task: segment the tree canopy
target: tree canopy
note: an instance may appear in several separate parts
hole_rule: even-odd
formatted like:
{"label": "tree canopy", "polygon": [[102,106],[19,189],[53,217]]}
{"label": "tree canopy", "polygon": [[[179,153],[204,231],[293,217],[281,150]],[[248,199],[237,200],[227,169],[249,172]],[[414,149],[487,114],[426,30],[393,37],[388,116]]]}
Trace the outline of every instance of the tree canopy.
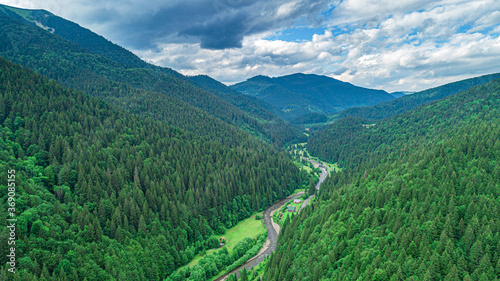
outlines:
{"label": "tree canopy", "polygon": [[[0,200],[3,206],[7,199],[7,169],[16,169],[18,235],[19,277],[31,280],[56,278],[71,280],[107,280],[112,279],[135,280],[161,280],[207,247],[206,241],[214,234],[219,233],[278,199],[285,197],[302,184],[308,182],[307,173],[301,173],[285,154],[268,145],[257,142],[247,147],[233,142],[239,139],[228,139],[224,144],[171,126],[162,121],[133,114],[74,90],[68,89],[30,70],[0,58],[0,186],[3,190]],[[1,223],[0,243],[7,244],[8,233],[3,219]],[[7,247],[2,247],[1,265],[5,265]],[[6,217],[6,208],[0,208],[0,216]]]}
{"label": "tree canopy", "polygon": [[[500,221],[497,215],[500,211],[500,81],[496,80],[467,91],[368,126],[358,119],[346,120],[315,140],[324,142],[311,142],[311,149],[324,156],[341,162],[346,167],[340,172],[334,173],[323,183],[318,200],[285,226],[280,234],[277,248],[266,268],[264,280],[498,280],[500,276]],[[335,146],[329,146],[327,135],[332,136]]]}

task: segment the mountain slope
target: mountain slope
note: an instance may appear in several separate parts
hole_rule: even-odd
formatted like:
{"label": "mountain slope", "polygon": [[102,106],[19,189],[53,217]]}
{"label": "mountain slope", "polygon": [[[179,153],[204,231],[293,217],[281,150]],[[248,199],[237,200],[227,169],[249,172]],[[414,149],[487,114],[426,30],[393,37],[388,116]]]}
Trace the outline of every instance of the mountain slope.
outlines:
{"label": "mountain slope", "polygon": [[[197,253],[211,247],[207,242],[213,234],[220,233],[258,210],[262,210],[277,199],[287,196],[307,179],[307,175],[299,171],[286,155],[260,142],[248,148],[240,147],[239,143],[223,145],[216,139],[210,141],[205,138],[170,126],[163,122],[133,114],[77,91],[67,89],[30,70],[0,58],[0,189],[7,190],[7,170],[16,169],[16,215],[18,231],[16,246],[19,256],[18,278],[25,280],[65,279],[70,280],[109,280],[113,279],[162,280],[177,268],[187,263]],[[0,242],[6,243],[9,236],[4,219],[1,223]],[[2,267],[1,274],[5,274],[7,248],[3,247],[1,261]],[[0,202],[7,202],[7,192],[1,192]],[[6,217],[6,209],[2,208],[0,214]],[[1,280],[10,280],[5,276],[1,276]]]}
{"label": "mountain slope", "polygon": [[360,128],[338,143],[337,147],[327,153],[333,159],[342,160],[346,168],[328,179],[323,185],[317,202],[284,227],[277,245],[278,250],[266,266],[265,280],[498,280],[500,276],[500,221],[497,217],[500,205],[500,79],[458,94],[381,121],[373,126]]}
{"label": "mountain slope", "polygon": [[393,93],[389,93],[396,98],[397,98],[403,97],[410,94],[414,94],[410,92],[391,92]]}
{"label": "mountain slope", "polygon": [[[460,125],[461,123],[469,120],[471,113],[480,114],[477,110],[487,105],[482,104],[483,97],[478,97],[477,86],[468,91],[431,103],[432,106],[422,106],[398,115],[376,122],[361,119],[357,117],[350,117],[344,118],[329,126],[322,131],[310,138],[307,146],[309,151],[318,157],[339,163],[343,166],[353,166],[373,160],[374,155],[382,155],[403,147],[410,149],[424,143],[431,142],[436,136],[440,136],[451,127]],[[474,106],[469,109],[464,107],[473,102]],[[455,103],[456,109],[449,105]],[[488,83],[482,85],[487,88]]]}
{"label": "mountain slope", "polygon": [[[275,132],[265,131],[256,119],[242,111],[230,103],[203,89],[194,85],[189,79],[170,69],[156,67],[143,62],[133,54],[84,28],[44,11],[37,10],[33,11],[0,6],[1,39],[0,55],[19,63],[30,67],[51,78],[67,86],[74,87],[87,93],[105,98],[109,102],[117,96],[111,98],[106,94],[98,93],[95,89],[105,84],[109,84],[108,88],[127,87],[131,86],[140,90],[153,91],[164,96],[166,103],[179,103],[168,97],[184,101],[220,119],[226,123],[237,126],[261,139],[270,142],[272,138],[281,143],[289,142],[287,137]],[[114,101],[123,105],[128,104],[135,106],[131,103],[131,99],[135,99],[133,93],[125,97],[122,93],[119,101]],[[77,45],[51,33],[50,31],[65,37],[83,46]],[[158,112],[162,110],[165,102],[157,101]],[[296,133],[286,131],[282,133],[292,135]],[[48,30],[40,29],[36,24]],[[149,105],[154,107],[155,103]]]}
{"label": "mountain slope", "polygon": [[277,116],[276,116],[259,103],[248,96],[244,95],[239,92],[228,87],[216,80],[208,76],[204,75],[196,75],[188,78],[190,79],[205,89],[211,92],[219,97],[228,101],[237,107],[251,115],[257,118],[268,121],[275,120]]}
{"label": "mountain slope", "polygon": [[288,120],[310,113],[331,113],[354,106],[365,106],[387,101],[394,99],[394,97],[384,91],[363,88],[324,76],[300,73],[281,77],[272,78],[264,76],[257,76],[230,87],[248,95],[257,97],[282,110],[287,116]]}
{"label": "mountain slope", "polygon": [[[205,75],[197,75],[199,76],[188,77],[200,86],[232,104],[248,114],[259,120],[263,131],[268,132],[274,143],[277,143],[281,145],[293,142],[296,143],[305,142],[307,138],[304,133],[284,121],[279,117],[269,110],[257,99],[244,95],[239,92],[228,87],[218,81],[211,78]],[[268,107],[272,107],[269,104]]]}
{"label": "mountain slope", "polygon": [[448,84],[409,95],[403,96],[397,99],[368,107],[363,107],[351,108],[338,113],[338,118],[353,116],[371,120],[378,120],[390,117],[395,115],[412,109],[424,104],[427,104],[431,102],[466,90],[474,86],[486,83],[495,79],[500,78],[500,73],[497,73],[468,79]]}

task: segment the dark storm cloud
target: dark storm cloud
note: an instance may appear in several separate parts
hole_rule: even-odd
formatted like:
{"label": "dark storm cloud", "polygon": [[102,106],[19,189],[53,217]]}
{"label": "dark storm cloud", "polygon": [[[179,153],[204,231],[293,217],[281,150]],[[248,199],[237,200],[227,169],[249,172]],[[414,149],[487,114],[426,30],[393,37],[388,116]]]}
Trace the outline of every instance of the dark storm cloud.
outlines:
{"label": "dark storm cloud", "polygon": [[318,17],[328,6],[328,1],[316,1],[312,0],[296,1],[276,0],[272,1],[266,0],[249,1],[245,0],[209,0],[191,1],[171,1],[167,4],[142,3],[132,4],[126,9],[121,8],[92,15],[93,19],[107,24],[108,33],[114,33],[114,37],[119,39],[120,43],[138,49],[151,49],[162,43],[195,43],[199,42],[202,48],[211,49],[237,48],[242,46],[242,42],[245,36],[291,26],[300,20],[307,24],[316,23],[322,21]]}
{"label": "dark storm cloud", "polygon": [[236,12],[221,16],[217,15],[212,19],[202,23],[195,24],[179,32],[179,36],[193,36],[199,38],[201,43],[201,48],[212,49],[221,49],[237,47],[237,48],[241,47],[243,37],[248,31],[248,27],[246,23],[248,20],[248,15],[239,11],[234,11]]}

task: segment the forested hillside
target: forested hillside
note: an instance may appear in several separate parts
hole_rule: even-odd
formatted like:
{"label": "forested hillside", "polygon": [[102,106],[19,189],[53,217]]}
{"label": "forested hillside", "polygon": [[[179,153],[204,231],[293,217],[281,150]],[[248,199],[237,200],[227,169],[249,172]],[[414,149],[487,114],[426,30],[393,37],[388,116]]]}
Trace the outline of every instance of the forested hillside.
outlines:
{"label": "forested hillside", "polygon": [[[288,143],[302,137],[301,133],[295,130],[290,131],[291,127],[284,127],[279,131],[275,131],[227,101],[195,85],[188,79],[172,70],[152,66],[140,61],[135,55],[91,32],[45,11],[32,11],[0,6],[0,55],[22,65],[27,66],[56,81],[98,97],[108,102],[122,106],[134,112],[141,113],[163,119],[176,126],[192,131],[221,122],[201,120],[199,124],[187,124],[185,120],[196,114],[203,120],[207,114],[194,110],[191,106],[198,108],[230,125],[234,125],[263,140],[281,145]],[[31,22],[39,20],[52,25],[54,30],[46,31]],[[214,128],[206,128],[208,137],[216,137]],[[68,40],[53,34],[50,31],[68,38]],[[189,106],[179,101],[187,102]]]}
{"label": "forested hillside", "polygon": [[384,120],[374,122],[354,117],[342,119],[326,128],[309,139],[307,148],[314,155],[334,162],[338,162],[343,166],[353,167],[361,163],[378,161],[380,157],[385,157],[395,150],[405,149],[410,150],[431,142],[435,142],[437,138],[443,137],[446,131],[466,123],[489,110],[486,102],[491,93],[487,92],[487,85],[496,85],[497,81],[459,94],[440,101],[436,101],[430,106],[424,106]]}
{"label": "forested hillside", "polygon": [[315,138],[310,149],[334,161],[340,161],[346,169],[331,176],[322,187],[317,202],[284,227],[278,242],[278,249],[266,267],[265,280],[487,280],[499,280],[500,273],[500,173],[500,79],[461,93],[368,126],[360,119],[348,119]]}
{"label": "forested hillside", "polygon": [[305,142],[307,139],[306,135],[293,126],[282,120],[279,116],[281,116],[280,111],[261,100],[243,94],[235,90],[208,76],[204,75],[189,77],[189,78],[201,87],[211,92],[221,98],[229,102],[243,111],[260,121],[259,126],[271,136],[275,143],[279,141],[278,145],[284,145],[283,141],[295,143]]}
{"label": "forested hillside", "polygon": [[276,119],[276,115],[275,115],[270,111],[260,104],[257,100],[243,94],[231,88],[226,86],[220,82],[211,78],[211,77],[204,75],[194,76],[188,78],[193,81],[203,88],[224,99],[253,116],[260,119],[264,120],[269,121]]}
{"label": "forested hillside", "polygon": [[12,18],[16,19],[22,22],[27,21],[43,28],[50,32],[60,36],[85,48],[97,54],[100,54],[124,65],[132,67],[147,67],[150,66],[132,53],[117,45],[110,42],[103,37],[96,34],[87,29],[83,28],[77,24],[64,19],[44,10],[30,10],[11,7],[4,5],[0,5],[0,11]]}
{"label": "forested hillside", "polygon": [[455,82],[409,95],[403,96],[397,99],[381,103],[367,107],[358,107],[352,108],[339,112],[337,117],[342,118],[350,116],[362,118],[370,120],[379,120],[393,116],[415,108],[421,105],[430,103],[431,102],[469,89],[474,86],[486,83],[495,79],[500,78],[500,73],[496,73]]}
{"label": "forested hillside", "polygon": [[[209,141],[192,133],[177,129],[162,122],[132,114],[76,91],[67,89],[30,70],[0,58],[0,185],[2,189],[0,201],[6,207],[7,193],[7,170],[16,169],[16,214],[18,230],[16,244],[19,270],[15,276],[21,280],[48,280],[53,276],[54,280],[162,280],[177,268],[186,263],[199,251],[209,246],[206,242],[215,233],[220,233],[243,218],[275,201],[288,195],[308,178],[283,154],[265,144],[254,144],[249,148],[242,147],[237,138],[227,140],[224,146],[216,139]],[[1,223],[0,242],[7,246],[8,230],[4,219]],[[1,247],[0,264],[5,268],[7,247]],[[0,208],[0,216],[7,217],[6,208]],[[7,280],[3,269],[0,279]]]}
{"label": "forested hillside", "polygon": [[368,106],[394,99],[393,96],[384,91],[364,88],[360,87],[325,76],[298,73],[285,76],[272,78],[265,76],[258,76],[251,78],[246,81],[230,86],[232,88],[250,96],[254,96],[280,109],[288,120],[293,119],[311,113],[319,113],[330,114],[348,108],[358,106]]}

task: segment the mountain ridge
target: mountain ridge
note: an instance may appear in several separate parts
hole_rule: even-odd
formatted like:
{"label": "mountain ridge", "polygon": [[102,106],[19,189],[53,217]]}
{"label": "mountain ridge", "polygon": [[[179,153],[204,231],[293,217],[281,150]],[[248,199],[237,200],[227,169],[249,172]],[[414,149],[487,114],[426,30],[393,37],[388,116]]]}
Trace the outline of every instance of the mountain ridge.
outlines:
{"label": "mountain ridge", "polygon": [[325,76],[313,74],[294,73],[296,74],[270,78],[270,77],[261,75],[250,78],[245,81],[230,86],[231,88],[248,95],[257,97],[282,110],[289,120],[311,113],[317,113],[330,114],[352,106],[370,105],[394,99],[394,97],[385,91],[369,89],[353,85],[353,84]]}
{"label": "mountain ridge", "polygon": [[408,95],[402,96],[400,98],[368,107],[360,107],[347,109],[336,114],[337,118],[341,118],[349,116],[354,116],[370,120],[379,120],[390,117],[417,107],[458,93],[469,89],[477,85],[483,84],[498,78],[500,78],[500,73],[493,73],[457,81],[429,89]]}
{"label": "mountain ridge", "polygon": [[[7,187],[7,169],[15,169],[16,181],[16,249],[23,254],[16,262],[16,277],[25,280],[47,280],[54,276],[70,280],[102,280],[121,279],[162,280],[180,267],[188,263],[197,253],[211,249],[216,235],[257,211],[261,211],[275,200],[288,196],[308,178],[284,153],[274,147],[261,142],[244,144],[236,137],[223,142],[177,128],[161,120],[129,112],[118,105],[110,105],[99,99],[73,89],[66,88],[30,69],[0,58],[0,186]],[[2,268],[0,280],[9,280],[6,269],[8,248],[0,248]],[[9,233],[4,231],[0,233],[0,242],[7,243]],[[0,201],[7,202],[7,192],[1,192]],[[0,226],[6,229],[7,220],[2,220]],[[145,268],[143,260],[147,257],[149,266]],[[218,132],[224,136],[223,127],[218,127]],[[230,258],[240,258],[237,253]]]}
{"label": "mountain ridge", "polygon": [[333,174],[323,184],[316,201],[283,227],[278,240],[277,249],[266,266],[264,280],[497,280],[500,276],[500,222],[496,217],[499,205],[500,147],[500,78],[461,92],[371,124],[366,124],[357,117],[347,117],[314,137],[307,145],[308,152],[325,160],[338,161],[343,170]]}
{"label": "mountain ridge", "polygon": [[[229,102],[206,90],[197,86],[189,79],[170,69],[153,66],[142,61],[132,53],[96,34],[75,24],[56,16],[44,16],[53,14],[41,11],[44,24],[58,23],[60,27],[53,25],[55,32],[65,35],[84,34],[81,38],[77,36],[70,37],[74,42],[47,31],[13,12],[13,8],[0,5],[0,15],[3,19],[2,22],[0,54],[18,63],[34,68],[43,74],[68,86],[75,87],[90,94],[98,95],[111,101],[132,105],[138,109],[137,105],[129,104],[135,98],[131,96],[110,97],[95,91],[96,83],[102,83],[107,79],[112,84],[129,85],[135,88],[159,93],[157,99],[168,99],[172,98],[181,100],[223,121],[229,125],[233,125],[267,142],[272,142],[280,146],[302,137],[300,132],[290,127],[284,127],[279,131],[274,132],[271,128],[263,126],[258,120]],[[99,44],[87,45],[88,49],[77,44],[89,38],[98,38]],[[67,33],[61,33],[63,23],[71,27]],[[42,59],[38,58],[39,54],[37,48],[43,49]],[[29,10],[16,10],[20,13],[34,13]],[[12,18],[12,14],[16,14],[19,19]],[[38,16],[24,15],[36,19]],[[179,120],[170,119],[178,124]],[[170,99],[169,103],[178,103]]]}

